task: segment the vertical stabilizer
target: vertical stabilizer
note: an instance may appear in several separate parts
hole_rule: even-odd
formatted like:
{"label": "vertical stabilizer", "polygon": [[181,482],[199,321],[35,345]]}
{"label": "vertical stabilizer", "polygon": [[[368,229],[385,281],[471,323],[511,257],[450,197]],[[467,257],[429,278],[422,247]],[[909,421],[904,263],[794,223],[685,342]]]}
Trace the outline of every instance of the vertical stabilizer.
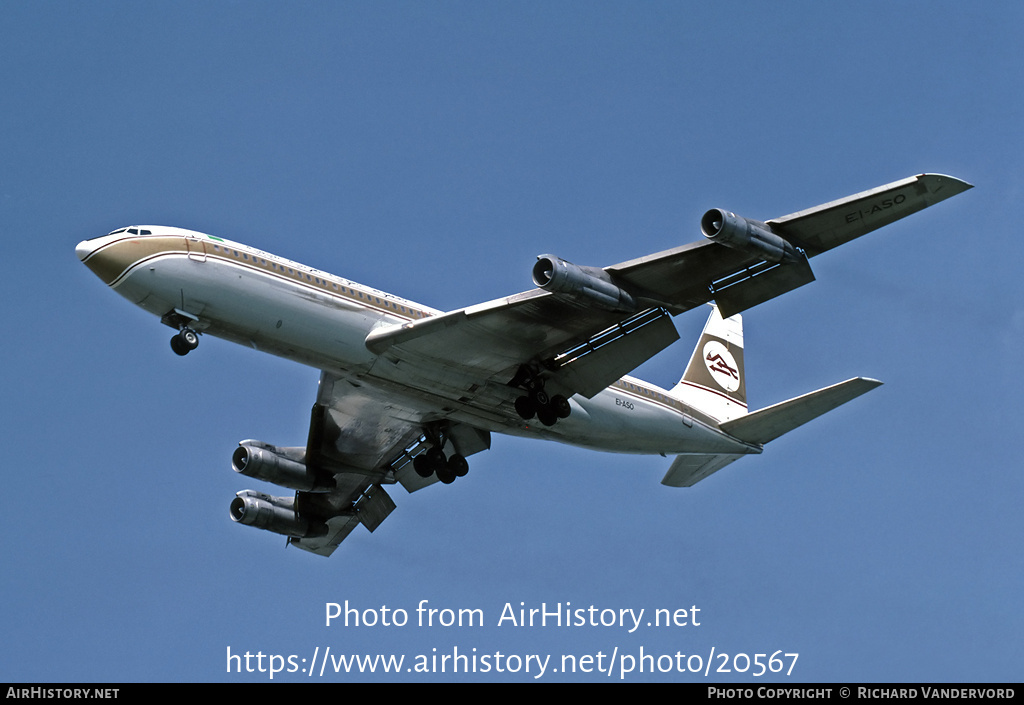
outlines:
{"label": "vertical stabilizer", "polygon": [[743,356],[743,336],[742,319],[739,313],[723,320],[717,306],[711,305],[713,309],[681,380],[669,393],[689,406],[699,410],[722,422],[747,414],[746,392]]}

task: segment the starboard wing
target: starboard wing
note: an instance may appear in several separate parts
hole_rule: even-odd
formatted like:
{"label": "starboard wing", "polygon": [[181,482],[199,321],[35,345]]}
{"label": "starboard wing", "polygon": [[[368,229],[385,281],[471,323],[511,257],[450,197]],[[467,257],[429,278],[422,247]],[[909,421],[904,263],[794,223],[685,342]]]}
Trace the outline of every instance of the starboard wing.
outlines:
{"label": "starboard wing", "polygon": [[971,188],[965,181],[939,174],[921,174],[773,220],[748,222],[800,249],[797,255],[779,263],[766,260],[750,249],[739,249],[708,239],[600,269],[607,283],[627,293],[636,306],[630,311],[605,307],[584,296],[539,289],[415,321],[378,328],[367,336],[366,347],[397,365],[404,364],[422,371],[445,369],[445,376],[432,381],[467,391],[467,399],[486,383],[508,384],[523,364],[534,364],[563,393],[591,396],[678,339],[670,322],[660,312],[675,315],[715,299],[726,318],[814,280],[807,259]]}

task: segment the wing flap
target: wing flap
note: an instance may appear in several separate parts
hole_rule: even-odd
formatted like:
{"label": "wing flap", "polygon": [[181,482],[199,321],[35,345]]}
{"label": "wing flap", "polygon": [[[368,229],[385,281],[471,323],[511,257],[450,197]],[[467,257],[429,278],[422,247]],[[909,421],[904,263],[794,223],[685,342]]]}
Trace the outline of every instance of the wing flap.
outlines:
{"label": "wing flap", "polygon": [[806,257],[797,262],[769,265],[764,268],[747,270],[739,275],[714,284],[716,302],[722,314],[726,318],[814,281],[814,277]]}
{"label": "wing flap", "polygon": [[554,376],[558,384],[589,399],[677,340],[680,336],[665,311],[650,311],[646,319],[639,317],[640,325],[634,329],[607,331],[608,341],[601,340],[600,336],[566,355],[567,360],[563,362]]}
{"label": "wing flap", "polygon": [[880,381],[867,378],[854,378],[765,408],[723,423],[719,426],[723,431],[744,442],[763,445],[881,385]]}
{"label": "wing flap", "polygon": [[330,556],[342,542],[360,522],[356,516],[342,515],[327,519],[328,533],[322,537],[304,538],[289,538],[289,544],[306,551],[326,557]]}
{"label": "wing flap", "polygon": [[356,515],[360,522],[372,533],[397,506],[381,485],[372,485],[370,489],[365,493],[355,505]]}

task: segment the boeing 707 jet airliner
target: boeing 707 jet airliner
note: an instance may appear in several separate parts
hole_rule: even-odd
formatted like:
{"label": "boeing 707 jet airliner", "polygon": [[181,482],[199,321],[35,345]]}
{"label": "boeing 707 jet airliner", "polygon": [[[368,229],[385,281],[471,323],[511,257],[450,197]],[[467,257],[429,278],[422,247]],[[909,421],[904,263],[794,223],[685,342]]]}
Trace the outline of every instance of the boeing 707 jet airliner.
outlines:
{"label": "boeing 707 jet airliner", "polygon": [[[372,533],[396,506],[384,487],[399,483],[410,493],[439,481],[448,484],[469,472],[467,458],[490,447],[491,432],[538,438],[612,452],[675,456],[661,483],[687,488],[744,455],[761,453],[766,443],[881,384],[859,377],[753,412],[747,410],[741,312],[814,280],[808,259],[972,187],[948,175],[922,174],[774,220],[756,221],[717,208],[706,212],[700,222],[704,240],[607,267],[579,266],[547,253],[538,257],[532,271],[535,289],[453,311],[436,310],[244,245],[195,231],[163,226],[131,226],[79,243],[75,253],[105,284],[176,330],[170,345],[179,356],[195,351],[203,335],[215,336],[314,367],[322,372],[305,446],[284,447],[243,439],[232,455],[232,468],[242,474],[294,490],[294,496],[275,496],[254,490],[239,491],[229,506],[232,520],[287,536],[291,544],[319,555],[329,556],[360,522]],[[679,338],[670,317],[711,303],[709,319],[679,383],[666,390],[626,375]]]}

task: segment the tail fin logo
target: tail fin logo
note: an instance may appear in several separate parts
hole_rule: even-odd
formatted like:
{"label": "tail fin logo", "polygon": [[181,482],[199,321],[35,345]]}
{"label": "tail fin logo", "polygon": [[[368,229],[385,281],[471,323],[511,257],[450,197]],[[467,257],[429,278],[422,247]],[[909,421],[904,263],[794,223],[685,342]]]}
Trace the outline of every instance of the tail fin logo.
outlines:
{"label": "tail fin logo", "polygon": [[723,344],[715,340],[709,340],[705,345],[702,352],[705,365],[715,382],[727,392],[734,392],[739,388],[741,380],[738,366],[734,357]]}

